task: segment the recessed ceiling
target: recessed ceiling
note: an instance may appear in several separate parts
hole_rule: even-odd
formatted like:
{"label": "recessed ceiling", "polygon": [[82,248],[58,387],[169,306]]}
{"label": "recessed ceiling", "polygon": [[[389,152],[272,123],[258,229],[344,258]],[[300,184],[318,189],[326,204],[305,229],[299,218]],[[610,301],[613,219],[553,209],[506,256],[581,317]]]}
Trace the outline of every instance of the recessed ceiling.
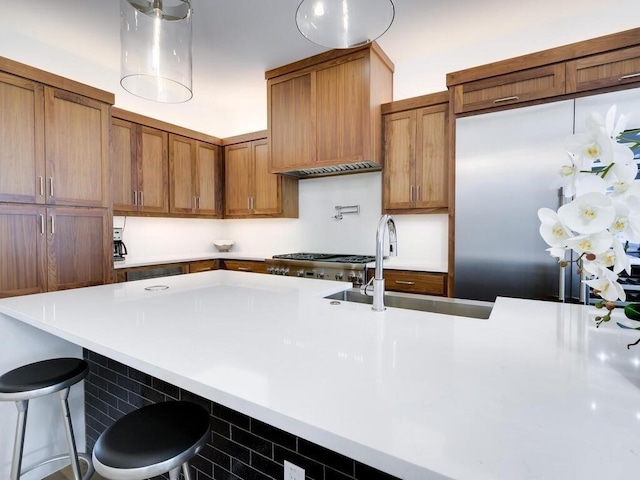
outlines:
{"label": "recessed ceiling", "polygon": [[[265,71],[321,52],[326,50],[304,39],[295,26],[295,12],[300,0],[191,0],[194,11],[193,26],[193,99],[185,104],[163,105],[136,98],[119,87],[119,0],[18,0],[4,4],[0,18],[0,55],[116,93],[116,106],[220,137],[224,137],[266,128],[266,92]],[[576,3],[541,0],[534,2],[505,2],[501,0],[395,0],[396,18],[390,29],[378,42],[396,65],[395,99],[425,94],[444,89],[447,72],[635,27],[632,15],[622,15],[626,5],[631,12],[636,0],[582,0],[577,8]],[[612,5],[622,13],[616,17]]]}

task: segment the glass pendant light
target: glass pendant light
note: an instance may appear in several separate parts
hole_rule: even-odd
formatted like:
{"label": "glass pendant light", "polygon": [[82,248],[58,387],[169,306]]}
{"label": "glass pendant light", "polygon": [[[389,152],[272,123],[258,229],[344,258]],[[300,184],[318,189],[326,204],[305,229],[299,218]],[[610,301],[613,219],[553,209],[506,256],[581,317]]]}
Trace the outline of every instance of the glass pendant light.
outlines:
{"label": "glass pendant light", "polygon": [[192,12],[189,0],[120,0],[121,22],[120,34],[121,40],[121,86],[127,91],[141,98],[164,103],[181,103],[192,99],[192,26],[191,22]]}
{"label": "glass pendant light", "polygon": [[350,48],[369,43],[383,35],[392,24],[395,13],[395,8],[392,0],[304,0],[299,4],[296,14],[296,23],[301,34],[314,43],[329,48]]}

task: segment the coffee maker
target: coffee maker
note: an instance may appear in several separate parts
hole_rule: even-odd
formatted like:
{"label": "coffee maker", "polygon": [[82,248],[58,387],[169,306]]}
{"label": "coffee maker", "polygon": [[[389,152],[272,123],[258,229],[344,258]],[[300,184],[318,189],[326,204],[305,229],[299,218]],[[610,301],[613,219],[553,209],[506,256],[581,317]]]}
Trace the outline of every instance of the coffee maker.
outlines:
{"label": "coffee maker", "polygon": [[123,228],[113,228],[113,257],[114,261],[121,261],[125,260],[124,256],[127,252],[126,246],[122,240]]}

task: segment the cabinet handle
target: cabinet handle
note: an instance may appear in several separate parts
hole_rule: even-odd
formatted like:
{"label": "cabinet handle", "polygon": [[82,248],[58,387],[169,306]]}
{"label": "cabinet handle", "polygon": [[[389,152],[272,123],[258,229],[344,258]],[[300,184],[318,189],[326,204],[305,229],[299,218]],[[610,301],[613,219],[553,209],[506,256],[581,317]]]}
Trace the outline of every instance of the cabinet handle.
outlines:
{"label": "cabinet handle", "polygon": [[519,96],[509,96],[511,97],[506,97],[494,100],[493,102],[494,104],[511,101],[515,101],[519,100]]}
{"label": "cabinet handle", "polygon": [[53,181],[53,177],[49,177],[50,196],[50,197],[54,197],[54,190]]}
{"label": "cabinet handle", "polygon": [[237,270],[242,271],[250,272],[251,270],[251,268],[245,267],[238,267]]}
{"label": "cabinet handle", "polygon": [[144,204],[144,200],[143,191],[138,191],[139,197],[139,206],[143,206]]}
{"label": "cabinet handle", "polygon": [[39,214],[40,220],[40,226],[41,230],[40,234],[42,237],[45,233],[45,219],[43,214]]}
{"label": "cabinet handle", "polygon": [[137,194],[138,192],[134,190],[133,193],[133,205],[136,206],[137,206]]}
{"label": "cabinet handle", "polygon": [[618,81],[622,81],[628,79],[639,77],[640,77],[640,73],[632,73],[634,74],[629,74],[619,77]]}
{"label": "cabinet handle", "polygon": [[421,197],[421,185],[419,185],[418,184],[417,189],[416,201],[420,201]]}
{"label": "cabinet handle", "polygon": [[412,184],[410,187],[410,203],[414,202],[413,201],[414,186]]}
{"label": "cabinet handle", "polygon": [[51,235],[54,235],[55,233],[55,217],[52,215],[50,215],[51,227]]}
{"label": "cabinet handle", "polygon": [[39,176],[39,187],[40,197],[43,197],[44,195],[44,180],[43,176]]}
{"label": "cabinet handle", "polygon": [[251,197],[251,210],[254,210],[255,206],[255,198],[253,197]]}
{"label": "cabinet handle", "polygon": [[200,209],[200,197],[198,196],[196,197],[197,201],[197,207],[195,208]]}
{"label": "cabinet handle", "polygon": [[396,280],[395,282],[396,284],[405,285],[415,285],[415,282],[411,281]]}
{"label": "cabinet handle", "polygon": [[248,210],[251,210],[251,197],[247,197],[247,206]]}

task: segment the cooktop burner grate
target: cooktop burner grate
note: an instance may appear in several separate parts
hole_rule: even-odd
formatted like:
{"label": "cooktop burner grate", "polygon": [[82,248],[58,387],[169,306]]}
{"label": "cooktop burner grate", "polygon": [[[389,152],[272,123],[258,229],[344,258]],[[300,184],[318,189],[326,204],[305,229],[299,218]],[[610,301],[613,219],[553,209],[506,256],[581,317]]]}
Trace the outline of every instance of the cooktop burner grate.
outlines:
{"label": "cooktop burner grate", "polygon": [[374,261],[376,257],[372,256],[345,254],[333,254],[311,253],[294,253],[290,254],[273,255],[273,259],[293,260],[304,261],[317,261],[341,263],[368,263]]}

